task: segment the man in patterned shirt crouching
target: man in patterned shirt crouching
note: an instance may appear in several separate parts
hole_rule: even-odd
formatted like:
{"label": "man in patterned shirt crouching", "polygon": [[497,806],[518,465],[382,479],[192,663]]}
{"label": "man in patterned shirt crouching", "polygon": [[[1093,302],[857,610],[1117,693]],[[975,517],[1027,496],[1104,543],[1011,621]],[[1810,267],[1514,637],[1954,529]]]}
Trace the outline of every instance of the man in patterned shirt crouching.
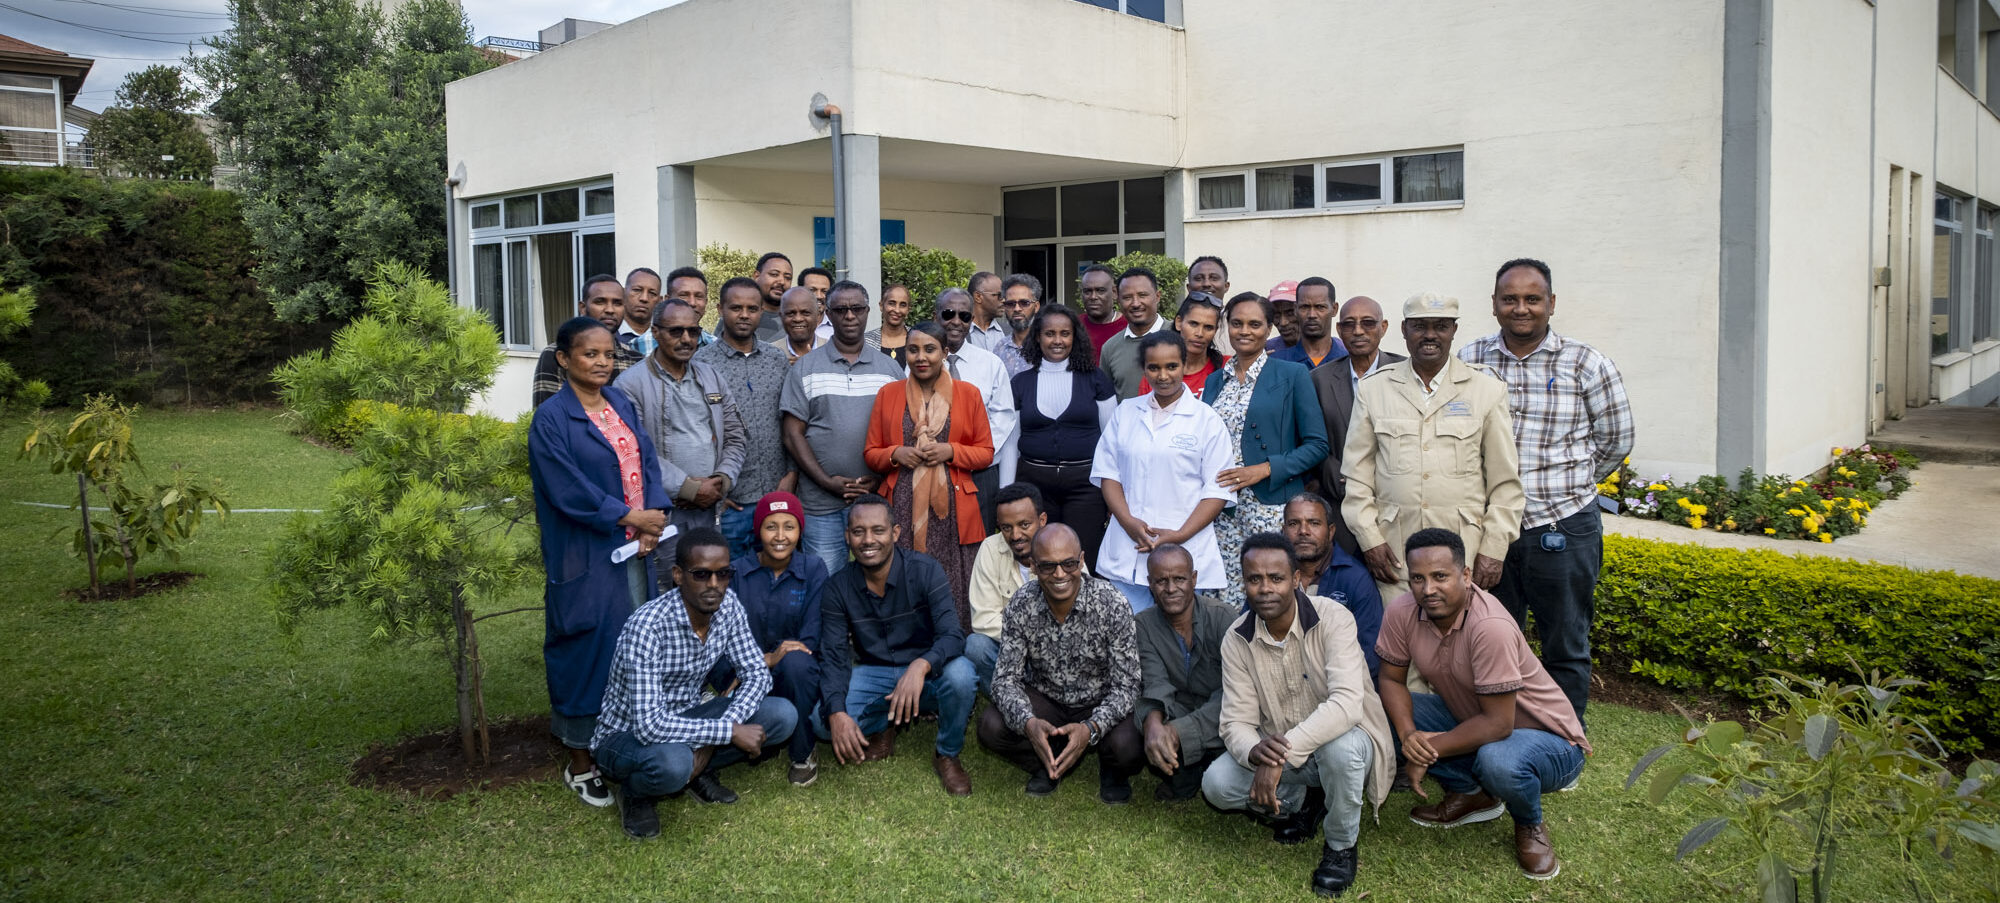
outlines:
{"label": "man in patterned shirt crouching", "polygon": [[[785,748],[798,716],[793,704],[782,698],[766,696],[773,683],[742,606],[728,587],[733,574],[726,541],[716,529],[702,526],[681,535],[671,576],[675,588],[641,606],[626,623],[614,654],[592,750],[604,775],[618,785],[624,831],[638,840],[659,834],[658,799],[687,787],[703,803],[734,803],[738,796],[719,782],[716,773],[728,765]],[[701,701],[701,686],[719,658],[729,659],[740,682],[732,693]]]}

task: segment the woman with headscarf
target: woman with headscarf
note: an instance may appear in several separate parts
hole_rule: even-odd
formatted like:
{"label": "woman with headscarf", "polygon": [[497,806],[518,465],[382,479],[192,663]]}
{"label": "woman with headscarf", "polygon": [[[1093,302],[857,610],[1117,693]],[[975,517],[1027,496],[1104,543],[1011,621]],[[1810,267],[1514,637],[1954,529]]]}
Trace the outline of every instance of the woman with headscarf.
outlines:
{"label": "woman with headscarf", "polygon": [[865,442],[864,461],[885,476],[879,492],[891,501],[897,524],[904,526],[897,545],[937,558],[951,583],[962,624],[971,624],[968,596],[970,577],[977,549],[986,535],[972,473],[992,465],[994,448],[981,390],[969,382],[952,379],[947,368],[943,329],[932,321],[911,326],[905,346],[909,376],[878,390]]}

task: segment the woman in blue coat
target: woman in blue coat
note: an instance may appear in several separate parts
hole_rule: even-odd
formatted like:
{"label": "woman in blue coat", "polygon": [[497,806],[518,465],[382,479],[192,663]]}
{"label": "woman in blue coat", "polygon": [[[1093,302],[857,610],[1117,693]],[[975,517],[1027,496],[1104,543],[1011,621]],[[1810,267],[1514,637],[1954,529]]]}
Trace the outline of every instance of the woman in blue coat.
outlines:
{"label": "woman in blue coat", "polygon": [[[563,324],[556,337],[556,359],[567,375],[567,384],[535,411],[529,437],[530,467],[546,575],[544,650],[553,732],[570,751],[563,781],[587,804],[601,808],[613,801],[589,751],[621,626],[654,584],[647,562],[664,528],[669,497],[662,486],[653,446],[627,397],[611,386],[616,339],[598,320],[580,316]],[[637,540],[641,555],[614,564],[613,551]]]}
{"label": "woman in blue coat", "polygon": [[1329,451],[1325,424],[1307,366],[1271,358],[1265,351],[1272,311],[1268,300],[1249,294],[1231,301],[1223,314],[1234,357],[1209,377],[1201,397],[1223,418],[1236,452],[1234,466],[1223,470],[1216,479],[1223,489],[1237,493],[1235,505],[1216,519],[1214,526],[1228,579],[1224,600],[1240,608],[1244,603],[1240,555],[1245,538],[1256,533],[1281,531],[1285,502],[1305,489],[1304,478],[1316,469]]}

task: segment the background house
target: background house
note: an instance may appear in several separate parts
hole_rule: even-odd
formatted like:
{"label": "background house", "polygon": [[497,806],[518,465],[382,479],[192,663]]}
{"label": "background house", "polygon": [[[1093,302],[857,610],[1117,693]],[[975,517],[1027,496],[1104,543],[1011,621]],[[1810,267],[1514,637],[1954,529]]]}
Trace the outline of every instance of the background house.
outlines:
{"label": "background house", "polygon": [[92,166],[89,155],[70,134],[72,125],[80,135],[96,115],[71,106],[94,62],[0,34],[0,165],[54,166],[59,165]]}
{"label": "background house", "polygon": [[[1387,303],[1426,289],[1458,295],[1470,309],[1461,342],[1494,328],[1483,311],[1497,263],[1524,254],[1551,262],[1560,303],[1555,327],[1604,348],[1624,370],[1638,414],[1640,466],[1676,472],[1808,471],[1912,404],[1986,404],[2000,394],[1992,227],[2000,204],[2000,119],[1989,105],[2000,85],[2000,17],[1992,0],[1879,3],[1862,0],[1686,0],[1669,5],[1587,0],[1284,3],[1277,0],[1004,0],[975,4],[890,0],[689,0],[451,85],[447,93],[460,295],[500,323],[513,358],[484,405],[505,415],[526,409],[532,361],[590,273],[687,264],[708,241],[814,261],[835,228],[847,229],[850,276],[874,286],[883,235],[955,251],[991,270],[1037,272],[1064,300],[1080,266],[1134,248],[1226,258],[1235,291],[1318,274]],[[827,129],[807,113],[816,92],[844,110],[852,224],[834,224]]]}

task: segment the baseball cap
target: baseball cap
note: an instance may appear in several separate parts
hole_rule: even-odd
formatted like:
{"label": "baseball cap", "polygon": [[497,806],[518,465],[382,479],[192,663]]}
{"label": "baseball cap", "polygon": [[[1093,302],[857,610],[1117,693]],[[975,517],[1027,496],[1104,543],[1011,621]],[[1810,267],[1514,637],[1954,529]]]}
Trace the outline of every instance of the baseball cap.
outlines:
{"label": "baseball cap", "polygon": [[1278,283],[1270,291],[1267,297],[1271,302],[1282,301],[1296,302],[1297,282],[1289,280]]}
{"label": "baseball cap", "polygon": [[1437,318],[1459,319],[1460,315],[1458,299],[1432,292],[1426,292],[1411,296],[1403,303],[1402,319]]}

